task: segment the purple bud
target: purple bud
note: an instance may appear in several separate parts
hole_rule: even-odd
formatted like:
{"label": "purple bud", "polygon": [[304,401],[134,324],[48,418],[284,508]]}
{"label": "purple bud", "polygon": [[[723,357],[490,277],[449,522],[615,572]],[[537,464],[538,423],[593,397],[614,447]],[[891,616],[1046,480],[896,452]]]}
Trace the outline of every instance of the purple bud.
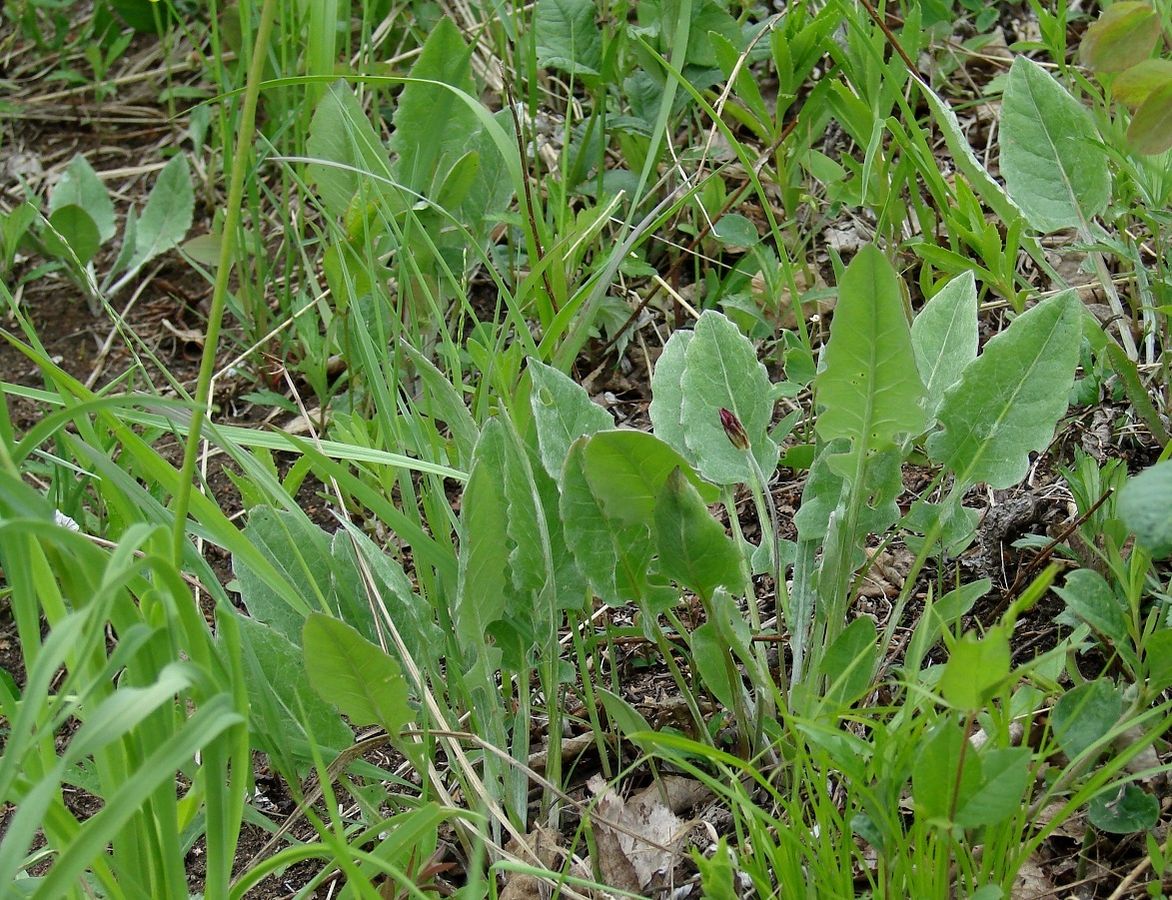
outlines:
{"label": "purple bud", "polygon": [[734,413],[722,407],[719,412],[721,424],[728,438],[734,447],[745,452],[749,449],[749,439],[740,420]]}

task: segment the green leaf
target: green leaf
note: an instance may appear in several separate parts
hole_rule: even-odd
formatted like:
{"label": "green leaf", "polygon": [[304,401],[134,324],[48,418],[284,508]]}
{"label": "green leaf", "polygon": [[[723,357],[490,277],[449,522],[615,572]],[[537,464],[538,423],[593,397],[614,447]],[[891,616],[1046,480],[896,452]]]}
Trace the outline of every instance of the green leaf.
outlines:
{"label": "green leaf", "polygon": [[1172,629],[1164,628],[1150,635],[1144,642],[1144,657],[1149,676],[1148,689],[1154,693],[1162,692],[1172,685]]}
{"label": "green leaf", "polygon": [[816,399],[822,408],[815,429],[824,440],[850,439],[851,451],[831,464],[842,476],[854,479],[856,457],[868,456],[893,445],[896,434],[920,432],[924,424],[924,414],[920,404],[924,390],[918,373],[898,278],[889,261],[871,244],[858,251],[842,277],[829,340],[824,354],[825,370],[815,379]]}
{"label": "green leaf", "polygon": [[1017,56],[1012,64],[1003,101],[1000,128],[1000,166],[1009,193],[1034,227],[1043,233],[1083,226],[1093,217],[1105,211],[1111,193],[1108,160],[1088,111],[1042,68],[1023,56]]}
{"label": "green leaf", "polygon": [[469,467],[479,436],[479,429],[460,394],[450,379],[435,366],[429,359],[406,340],[402,340],[399,345],[403,353],[409,357],[422,384],[423,397],[416,399],[417,407],[433,418],[441,420],[447,426],[457,450],[457,464]]}
{"label": "green leaf", "polygon": [[585,76],[599,76],[602,64],[602,33],[595,19],[598,14],[597,5],[591,0],[538,0],[534,15],[534,25],[538,65],[558,69],[572,75]]}
{"label": "green leaf", "polygon": [[488,627],[498,621],[511,619],[525,630],[533,628],[536,598],[548,586],[553,569],[549,539],[531,471],[514,433],[506,422],[496,417],[486,424],[476,448],[470,477],[463,496],[461,518],[460,578],[457,601],[453,613],[461,646],[471,651],[481,647]]}
{"label": "green leaf", "polygon": [[655,534],[660,566],[663,573],[703,597],[710,598],[718,586],[739,587],[743,581],[741,570],[742,557],[723,527],[713,518],[696,490],[678,468],[671,472],[658,496],[654,512]]}
{"label": "green leaf", "polygon": [[1101,678],[1080,685],[1065,693],[1057,702],[1052,710],[1050,719],[1054,737],[1065,754],[1071,759],[1076,758],[1089,748],[1102,741],[1103,737],[1116,725],[1123,711],[1123,699],[1118,689],[1109,679]]}
{"label": "green leaf", "polygon": [[733,709],[740,698],[735,695],[743,688],[731,678],[729,669],[730,651],[727,643],[723,641],[715,623],[707,622],[695,629],[689,637],[689,645],[692,655],[692,662],[700,678],[712,694],[725,709]]}
{"label": "green leaf", "polygon": [[78,206],[85,210],[97,228],[100,242],[104,243],[116,234],[115,210],[106,188],[84,156],[77,154],[73,158],[50,194],[49,203],[50,214],[66,206]]}
{"label": "green leaf", "polygon": [[633,706],[620,696],[600,687],[595,687],[596,693],[601,700],[604,708],[613,725],[622,733],[627,735],[645,732],[650,732],[654,730],[644,717]]}
{"label": "green leaf", "polygon": [[742,249],[749,248],[758,242],[759,236],[757,229],[753,222],[744,216],[732,212],[721,217],[713,227],[713,236],[724,246]]}
{"label": "green leaf", "polygon": [[1102,635],[1116,643],[1123,642],[1127,636],[1127,627],[1122,603],[1103,576],[1092,569],[1080,569],[1067,574],[1063,588],[1053,588],[1072,612]]}
{"label": "green leaf", "polygon": [[326,615],[313,613],[306,620],[302,634],[305,665],[311,685],[325,699],[336,706],[355,725],[380,725],[394,738],[415,719],[407,700],[407,684],[397,662],[345,623]]}
{"label": "green leaf", "polygon": [[1013,321],[1009,327],[988,342],[981,356],[965,369],[960,381],[947,391],[937,415],[942,429],[929,438],[926,449],[932,458],[947,465],[963,485],[985,481],[997,489],[1017,484],[1027,472],[1030,452],[1044,450],[1052,437],[1057,421],[1065,412],[1077,362],[1081,328],[1081,309],[1076,293],[1067,291],[1039,303]]}
{"label": "green leaf", "polygon": [[768,434],[773,412],[772,386],[765,368],[759,361],[752,344],[736,326],[722,314],[709,310],[702,314],[696,325],[693,338],[686,343],[684,368],[681,378],[681,423],[684,441],[695,460],[696,467],[707,480],[726,485],[751,482],[755,476],[745,452],[732,445],[721,424],[720,411],[723,407],[735,413],[749,438],[750,450],[766,479],[775,470],[780,451]]}
{"label": "green leaf", "polygon": [[1127,0],[1112,4],[1086,30],[1079,48],[1080,62],[1099,73],[1121,72],[1149,57],[1161,33],[1156,14],[1149,4]]}
{"label": "green leaf", "polygon": [[176,156],[165,166],[150,193],[145,207],[137,223],[134,254],[127,269],[139,268],[148,261],[178,245],[191,227],[194,208],[194,196],[187,159],[181,154]]}
{"label": "green leaf", "polygon": [[949,658],[939,682],[939,689],[946,702],[955,708],[966,711],[981,709],[990,698],[1000,690],[1009,675],[1011,658],[1008,637],[1003,627],[992,627],[981,639],[968,632],[951,647]]}
{"label": "green leaf", "polygon": [[652,537],[646,521],[627,522],[607,515],[602,501],[595,494],[584,470],[585,447],[592,439],[581,438],[571,446],[562,472],[560,509],[566,540],[582,573],[600,598],[609,605],[618,606],[643,599],[655,607],[669,607],[677,598],[675,590],[651,588],[647,579],[653,553]]}
{"label": "green leaf", "polygon": [[44,232],[43,238],[46,249],[56,257],[68,260],[74,255],[82,266],[91,260],[100,248],[100,237],[98,229],[92,218],[80,205],[67,205],[58,208],[49,218],[51,229]]}
{"label": "green leaf", "polygon": [[977,293],[974,275],[969,271],[954,278],[931,299],[916,317],[911,326],[912,343],[919,372],[924,383],[927,416],[934,417],[943,400],[945,391],[959,380],[965,368],[977,357],[978,345]]}
{"label": "green leaf", "polygon": [[1149,155],[1161,154],[1172,147],[1172,81],[1169,81],[1149,94],[1136,111],[1127,132],[1127,139],[1132,148],[1139,153]]}
{"label": "green leaf", "polygon": [[[350,87],[340,80],[331,85],[319,102],[312,118],[306,145],[308,155],[323,162],[308,164],[308,173],[327,212],[336,217],[346,216],[360,188],[364,188],[363,198],[396,198],[390,209],[404,205],[397,199],[397,190],[384,183],[392,178],[388,154]],[[376,178],[367,177],[364,173],[369,173]]]}
{"label": "green leaf", "polygon": [[333,699],[312,690],[303,659],[302,649],[276,630],[250,617],[239,616],[239,625],[244,657],[245,684],[248,694],[254,733],[258,728],[264,731],[261,742],[291,754],[302,766],[313,761],[315,747],[330,753],[337,753],[353,743],[353,734],[327,700]]}
{"label": "green leaf", "polygon": [[601,431],[587,440],[583,452],[583,468],[590,487],[607,516],[628,523],[636,523],[649,527],[653,519],[656,501],[669,475],[677,468],[681,469],[698,491],[706,504],[716,502],[720,492],[710,484],[700,480],[683,457],[653,435],[631,430]]}
{"label": "green leaf", "polygon": [[1111,789],[1093,798],[1088,807],[1088,820],[1101,831],[1123,834],[1144,831],[1153,827],[1159,818],[1160,804],[1156,797],[1145,792],[1133,784],[1128,784],[1119,789]]}
{"label": "green leaf", "polygon": [[547,472],[556,480],[560,479],[569,447],[579,437],[591,435],[614,427],[614,422],[610,414],[592,401],[582,386],[556,369],[532,358],[527,365],[532,382],[530,402],[533,413],[542,463]]}
{"label": "green leaf", "polygon": [[829,712],[835,712],[852,704],[867,691],[872,681],[878,650],[876,624],[869,616],[859,616],[849,623],[825,652],[819,667],[819,673],[827,678],[828,687],[822,701]]}
{"label": "green leaf", "polygon": [[941,823],[949,823],[954,798],[971,797],[980,786],[982,774],[978,755],[969,747],[965,748],[962,761],[962,747],[965,737],[964,733],[950,717],[945,717],[921,741],[912,772],[912,793],[918,812],[926,818]]}
{"label": "green leaf", "polygon": [[[479,130],[475,114],[455,93],[442,85],[449,85],[471,95],[475,94],[470,67],[471,50],[450,18],[443,17],[431,31],[410,73],[413,80],[404,86],[393,117],[394,128],[390,148],[398,154],[395,170],[402,184],[426,195],[433,195],[433,185],[448,175],[457,159],[470,149],[470,140]],[[445,156],[451,160],[440,165]]]}
{"label": "green leaf", "polygon": [[1128,529],[1135,533],[1137,541],[1155,557],[1160,558],[1172,555],[1172,461],[1165,461],[1147,469],[1130,479],[1120,492],[1117,503],[1118,515]]}
{"label": "green leaf", "polygon": [[303,514],[258,506],[251,511],[243,535],[293,588],[293,592],[305,601],[304,608],[296,609],[285,600],[287,593],[281,586],[270,583],[270,576],[237,555],[233,557],[233,570],[243,602],[251,617],[272,627],[296,645],[299,639],[304,617],[311,607],[319,609],[328,593],[331,573],[330,537]]}
{"label": "green leaf", "polygon": [[[974,828],[995,825],[1005,821],[1022,809],[1032,777],[1030,765],[1031,751],[1023,746],[988,750],[979,755],[981,778],[979,785],[966,795],[961,794],[953,821],[961,828]],[[969,753],[975,752],[970,746]]]}
{"label": "green leaf", "polygon": [[1156,89],[1172,82],[1172,60],[1159,58],[1147,59],[1119,74],[1111,86],[1115,98],[1133,111]]}
{"label": "green leaf", "polygon": [[668,444],[695,465],[695,460],[685,441],[683,423],[683,376],[686,365],[686,349],[696,333],[690,330],[676,330],[668,340],[655,364],[651,382],[652,397],[649,412],[655,435]]}
{"label": "green leaf", "polygon": [[467,198],[480,172],[480,154],[474,150],[469,150],[460,157],[446,174],[436,194],[435,203],[446,210],[453,211]]}

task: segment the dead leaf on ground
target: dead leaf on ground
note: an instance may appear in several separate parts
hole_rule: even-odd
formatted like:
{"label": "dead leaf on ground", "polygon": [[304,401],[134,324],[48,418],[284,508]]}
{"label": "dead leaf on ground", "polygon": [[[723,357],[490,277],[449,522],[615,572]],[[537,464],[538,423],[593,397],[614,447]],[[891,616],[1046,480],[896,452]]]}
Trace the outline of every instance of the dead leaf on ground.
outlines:
{"label": "dead leaf on ground", "polygon": [[[538,824],[527,834],[524,847],[515,839],[511,840],[506,847],[506,851],[531,864],[535,855],[542,866],[552,871],[558,871],[561,867],[560,861],[562,854],[560,836],[557,832]],[[542,892],[542,879],[535,876],[519,872],[510,872],[506,883],[500,895],[500,900],[542,900],[549,895],[549,890]]]}

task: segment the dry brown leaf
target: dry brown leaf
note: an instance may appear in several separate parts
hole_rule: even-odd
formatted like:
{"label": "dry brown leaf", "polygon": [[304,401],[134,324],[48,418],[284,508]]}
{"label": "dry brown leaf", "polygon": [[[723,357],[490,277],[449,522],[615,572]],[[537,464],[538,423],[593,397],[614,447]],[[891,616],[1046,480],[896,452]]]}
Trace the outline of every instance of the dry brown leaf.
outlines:
{"label": "dry brown leaf", "polygon": [[[691,828],[664,801],[659,788],[654,785],[626,801],[596,775],[588,783],[588,787],[599,797],[594,830],[598,856],[598,868],[609,885],[616,888],[637,891],[660,888],[665,882],[665,875],[674,867],[680,843]],[[674,792],[677,802],[689,801],[688,805],[694,805],[695,791],[678,783],[669,789],[665,783],[662,790]]]}
{"label": "dry brown leaf", "polygon": [[[530,863],[534,855],[545,868],[556,871],[560,868],[561,846],[561,836],[556,832],[539,824],[527,834],[524,849],[515,838],[509,842],[505,849],[510,853]],[[500,896],[500,900],[542,900],[549,895],[549,891],[541,892],[542,880],[535,876],[518,872],[511,872]]]}

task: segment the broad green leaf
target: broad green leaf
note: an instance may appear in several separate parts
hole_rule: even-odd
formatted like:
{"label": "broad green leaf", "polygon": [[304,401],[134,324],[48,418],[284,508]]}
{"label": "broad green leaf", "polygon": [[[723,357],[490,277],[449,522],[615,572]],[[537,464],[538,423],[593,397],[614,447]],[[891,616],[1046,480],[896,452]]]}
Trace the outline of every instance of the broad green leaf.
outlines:
{"label": "broad green leaf", "polygon": [[920,405],[924,391],[917,369],[898,277],[885,256],[871,244],[862,248],[846,269],[839,287],[839,296],[824,357],[826,369],[815,379],[816,397],[821,408],[816,427],[818,434],[827,441],[842,437],[851,441],[851,452],[831,464],[843,477],[854,478],[857,456],[869,456],[892,445],[897,434],[917,434],[924,426],[924,414]]}
{"label": "broad green leaf", "polygon": [[345,623],[326,615],[314,613],[307,618],[302,635],[305,664],[311,685],[324,699],[333,704],[355,725],[380,725],[394,738],[415,719],[407,700],[407,684],[397,662]]}
{"label": "broad green leaf", "polygon": [[106,188],[83,155],[76,154],[49,196],[49,214],[67,206],[76,205],[85,210],[96,226],[101,244],[113,237],[116,232],[115,210]]}
{"label": "broad green leaf", "polygon": [[1111,86],[1114,97],[1129,108],[1135,110],[1156,89],[1172,82],[1172,59],[1154,58],[1145,60],[1118,75]]}
{"label": "broad green leaf", "polygon": [[849,623],[825,652],[819,667],[819,673],[825,677],[828,687],[823,701],[829,712],[835,712],[854,703],[870,686],[878,652],[877,633],[874,620],[867,616],[859,616]]}
{"label": "broad green leaf", "polygon": [[[307,154],[322,162],[309,164],[308,173],[327,212],[337,217],[346,216],[360,188],[365,188],[361,198],[390,197],[398,193],[384,181],[392,179],[388,153],[350,87],[340,80],[330,86],[319,102],[312,118],[306,144]],[[367,177],[362,173],[370,173],[374,178]]]}
{"label": "broad green leaf", "polygon": [[699,479],[684,458],[653,435],[626,429],[600,432],[591,437],[584,445],[582,463],[589,485],[607,516],[624,522],[649,527],[652,521],[657,498],[671,472],[677,468],[681,469],[698,491],[706,504],[716,502],[720,493],[715,487]]}
{"label": "broad green leaf", "polygon": [[251,511],[243,535],[279,572],[305,602],[303,609],[295,609],[284,599],[286,595],[282,587],[270,584],[263,573],[238,556],[233,556],[233,570],[243,602],[250,616],[272,627],[293,643],[298,642],[305,615],[311,608],[321,610],[329,591],[331,572],[330,537],[302,514],[258,506]]}
{"label": "broad green leaf", "polygon": [[264,730],[259,742],[288,753],[303,766],[313,761],[315,746],[328,754],[340,752],[353,742],[353,734],[330,704],[333,698],[315,692],[311,687],[304,660],[303,650],[278,631],[248,616],[239,616],[239,625],[244,657],[245,686],[248,692],[253,730]]}
{"label": "broad green leaf", "polygon": [[740,684],[733,681],[729,673],[730,650],[719,634],[717,627],[714,622],[707,622],[694,630],[689,637],[689,648],[692,654],[692,663],[701,679],[717,700],[726,709],[733,709],[738,700],[736,694],[741,688]]}
{"label": "broad green leaf", "polygon": [[480,154],[474,150],[469,150],[460,157],[446,174],[436,194],[435,201],[437,205],[450,211],[454,210],[466,200],[480,172]]}
{"label": "broad green leaf", "polygon": [[926,818],[941,823],[948,823],[955,798],[971,797],[981,784],[981,769],[979,757],[968,746],[962,756],[962,745],[966,737],[952,717],[946,717],[921,739],[912,772],[912,795],[918,811]]}
{"label": "broad green leaf", "polygon": [[[334,576],[331,582],[331,605],[343,620],[354,626],[368,641],[377,639],[378,632],[374,625],[375,620],[390,617],[408,648],[418,648],[418,658],[421,663],[437,658],[443,645],[444,634],[434,620],[431,606],[414,592],[411,582],[399,562],[382,549],[358,527],[348,522],[343,522],[343,528],[336,532],[331,543],[331,553],[335,561]],[[356,552],[360,554],[373,581],[379,602],[372,608],[364,582],[360,577]]]}
{"label": "broad green leaf", "polygon": [[1147,469],[1130,479],[1120,492],[1117,503],[1117,513],[1128,529],[1135,533],[1137,541],[1156,558],[1162,558],[1172,554],[1172,461],[1165,461]]}
{"label": "broad green leaf", "polygon": [[981,781],[969,794],[960,796],[953,822],[964,828],[976,828],[999,824],[1019,812],[1027,798],[1027,793],[1033,774],[1030,767],[1031,751],[1025,747],[1011,747],[986,750],[980,754]]}
{"label": "broad green leaf", "polygon": [[669,338],[655,364],[651,382],[652,399],[649,412],[655,435],[695,464],[695,460],[684,439],[683,418],[683,376],[686,364],[686,349],[696,333],[690,330],[676,330]]}
{"label": "broad green leaf", "polygon": [[614,421],[608,412],[593,402],[580,385],[559,371],[532,358],[527,365],[532,381],[530,402],[534,417],[542,463],[547,472],[555,479],[560,479],[566,456],[572,443],[579,438],[614,427]]}
{"label": "broad green leaf", "polygon": [[749,248],[758,242],[759,235],[756,227],[751,220],[739,214],[730,213],[721,217],[713,227],[713,235],[722,245],[739,248]]}
{"label": "broad green leaf", "polygon": [[654,730],[644,717],[627,701],[620,696],[600,687],[595,687],[596,693],[601,700],[604,708],[613,725],[621,732],[626,735],[644,732],[649,732]]}
{"label": "broad green leaf", "polygon": [[705,598],[710,597],[720,584],[735,590],[743,581],[741,570],[742,557],[722,525],[713,518],[700,496],[678,467],[671,472],[658,496],[654,512],[655,534],[661,572]]}
{"label": "broad green leaf", "polygon": [[532,630],[536,597],[549,587],[552,569],[549,540],[529,465],[511,428],[502,419],[492,419],[485,427],[475,452],[473,467],[462,499],[460,566],[460,582],[454,615],[461,646],[471,651],[481,646],[487,629],[497,621],[511,619],[526,630]]}
{"label": "broad green leaf", "polygon": [[138,220],[135,238],[135,251],[128,268],[134,269],[178,245],[191,227],[194,208],[194,196],[188,163],[184,155],[178,154],[164,167],[150,193],[141,216]]}
{"label": "broad green leaf", "polygon": [[55,256],[68,261],[74,255],[82,266],[88,263],[96,254],[100,247],[100,236],[97,226],[85,209],[77,205],[66,205],[55,210],[49,218],[50,229],[44,230],[43,239],[47,250]]}
{"label": "broad green leaf", "polygon": [[1160,35],[1157,15],[1149,4],[1126,0],[1111,5],[1086,29],[1079,48],[1080,62],[1099,73],[1121,72],[1149,57]]}
{"label": "broad green leaf", "polygon": [[602,33],[596,21],[598,9],[593,0],[538,0],[534,15],[534,27],[538,65],[559,69],[572,75],[585,76],[599,76],[602,63]]}
{"label": "broad green leaf", "polygon": [[1093,569],[1080,569],[1067,574],[1064,586],[1053,590],[1065,601],[1067,608],[1101,634],[1117,644],[1127,638],[1127,628],[1122,603],[1104,577]]}
{"label": "broad green leaf", "polygon": [[965,368],[961,380],[947,391],[937,415],[942,430],[931,435],[926,446],[932,458],[947,465],[962,484],[986,482],[996,489],[1016,485],[1027,472],[1030,452],[1044,450],[1052,437],[1057,421],[1065,412],[1077,362],[1081,330],[1081,309],[1076,293],[1067,291],[1039,303],[1013,321],[1009,327],[988,342],[981,356]]}
{"label": "broad green leaf", "polygon": [[1172,147],[1172,80],[1151,92],[1136,111],[1127,132],[1127,139],[1132,148],[1139,153],[1149,155],[1161,154]]}
{"label": "broad green leaf", "polygon": [[1011,658],[1008,637],[1004,629],[996,625],[980,638],[968,632],[951,647],[949,657],[938,686],[946,702],[955,708],[966,711],[981,709],[985,704],[1002,686],[1009,675]]}
{"label": "broad green leaf", "polygon": [[1017,56],[1012,64],[1003,101],[1000,128],[1000,164],[1008,192],[1035,228],[1046,233],[1068,228],[1078,228],[1106,209],[1110,194],[1109,167],[1089,112],[1042,68],[1024,56]]}
{"label": "broad green leaf", "polygon": [[1100,741],[1116,725],[1123,711],[1123,699],[1118,689],[1109,679],[1101,678],[1080,685],[1064,693],[1052,710],[1050,719],[1054,737],[1066,755],[1072,760]]}
{"label": "broad green leaf", "polygon": [[654,550],[650,530],[644,520],[631,523],[608,516],[601,501],[594,492],[584,470],[584,451],[589,439],[582,438],[575,442],[568,453],[561,480],[562,493],[560,507],[566,540],[577,561],[580,570],[600,598],[609,605],[617,606],[640,600],[648,601],[654,607],[668,606],[677,599],[674,589],[652,588],[647,581]]}
{"label": "broad green leaf", "polygon": [[697,322],[692,339],[687,342],[681,384],[682,397],[681,418],[683,437],[700,473],[710,481],[725,485],[751,482],[755,476],[745,452],[732,445],[721,424],[720,411],[723,407],[736,415],[748,436],[750,450],[766,479],[775,470],[779,456],[778,447],[767,434],[773,416],[773,393],[766,369],[759,361],[752,344],[728,318],[714,311],[705,311]]}
{"label": "broad green leaf", "polygon": [[943,399],[944,392],[959,380],[966,366],[976,358],[978,349],[977,291],[973,274],[970,270],[954,278],[931,299],[916,317],[911,326],[912,343],[919,372],[924,384],[927,415],[933,418]]}
{"label": "broad green leaf", "polygon": [[1120,788],[1113,788],[1095,797],[1088,806],[1088,821],[1102,832],[1125,834],[1148,830],[1159,820],[1160,804],[1157,798],[1133,784],[1127,784]]}
{"label": "broad green leaf", "polygon": [[471,50],[450,18],[443,17],[431,31],[410,73],[414,80],[404,86],[393,116],[394,129],[390,148],[398,154],[395,170],[401,183],[426,195],[433,195],[433,185],[440,184],[460,157],[471,148],[470,140],[479,130],[476,115],[455,93],[442,85],[450,85],[470,95],[475,94],[470,68]]}
{"label": "broad green leaf", "polygon": [[1148,670],[1149,677],[1148,688],[1154,693],[1163,691],[1172,685],[1172,629],[1165,627],[1149,636],[1144,642],[1144,657]]}

